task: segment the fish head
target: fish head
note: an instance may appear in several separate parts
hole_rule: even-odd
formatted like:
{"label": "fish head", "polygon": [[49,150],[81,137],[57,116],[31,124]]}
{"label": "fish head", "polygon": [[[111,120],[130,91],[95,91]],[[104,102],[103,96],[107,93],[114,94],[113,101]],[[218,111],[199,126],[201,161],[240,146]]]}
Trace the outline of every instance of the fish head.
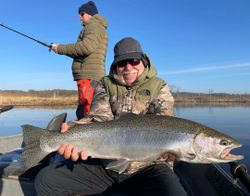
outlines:
{"label": "fish head", "polygon": [[242,146],[237,140],[230,137],[224,134],[219,132],[214,132],[212,135],[211,132],[202,132],[197,135],[196,136],[193,141],[193,146],[194,154],[196,155],[192,162],[203,163],[215,163],[230,162],[243,159],[244,157],[241,155],[235,155],[230,153],[232,149],[238,148]]}

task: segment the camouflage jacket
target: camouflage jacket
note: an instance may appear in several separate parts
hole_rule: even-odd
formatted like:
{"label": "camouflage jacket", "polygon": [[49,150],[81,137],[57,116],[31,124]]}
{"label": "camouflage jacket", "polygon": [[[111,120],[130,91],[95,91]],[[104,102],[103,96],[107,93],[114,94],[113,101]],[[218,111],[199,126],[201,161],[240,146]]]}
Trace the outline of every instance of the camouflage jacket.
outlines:
{"label": "camouflage jacket", "polygon": [[90,112],[89,117],[81,120],[85,122],[94,121],[99,121],[97,122],[112,120],[116,119],[120,113],[129,112],[137,114],[145,114],[168,115],[173,115],[173,108],[174,100],[169,88],[166,82],[156,77],[156,71],[154,67],[149,60],[149,65],[145,69],[144,73],[142,75],[131,87],[126,87],[119,79],[116,73],[115,69],[110,71],[110,75],[105,77],[100,81],[96,87],[95,91],[95,95],[92,103]]}

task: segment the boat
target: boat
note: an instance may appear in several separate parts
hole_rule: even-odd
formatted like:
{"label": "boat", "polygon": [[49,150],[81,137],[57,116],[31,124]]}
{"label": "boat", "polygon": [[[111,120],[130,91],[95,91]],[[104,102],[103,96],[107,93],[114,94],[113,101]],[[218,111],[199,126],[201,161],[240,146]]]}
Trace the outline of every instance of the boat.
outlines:
{"label": "boat", "polygon": [[[231,163],[231,169],[234,175],[224,169],[218,164],[193,164],[175,161],[173,165],[173,170],[179,178],[181,183],[189,196],[219,196],[223,195],[232,196],[250,196],[250,177],[243,165],[236,163]],[[7,196],[11,195],[20,196],[31,196],[35,195],[35,190],[33,185],[33,181],[37,173],[44,167],[50,163],[50,159],[47,159],[38,165],[28,170],[24,169],[20,162],[22,150],[22,134],[0,137],[0,196]],[[60,130],[61,123],[65,121],[67,114],[65,113],[53,118],[49,123],[47,127],[48,130]],[[112,193],[112,188],[109,193],[116,194]]]}

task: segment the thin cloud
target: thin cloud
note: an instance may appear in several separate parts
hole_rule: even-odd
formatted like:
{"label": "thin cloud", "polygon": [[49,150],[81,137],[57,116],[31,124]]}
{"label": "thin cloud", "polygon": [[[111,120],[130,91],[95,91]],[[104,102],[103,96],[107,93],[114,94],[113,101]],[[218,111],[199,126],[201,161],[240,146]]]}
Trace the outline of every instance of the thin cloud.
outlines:
{"label": "thin cloud", "polygon": [[212,71],[223,70],[239,68],[250,67],[250,63],[244,63],[242,64],[227,65],[219,66],[209,66],[205,67],[193,68],[181,70],[174,71],[170,71],[166,73],[158,74],[161,75],[173,75],[186,74],[193,73],[208,72]]}

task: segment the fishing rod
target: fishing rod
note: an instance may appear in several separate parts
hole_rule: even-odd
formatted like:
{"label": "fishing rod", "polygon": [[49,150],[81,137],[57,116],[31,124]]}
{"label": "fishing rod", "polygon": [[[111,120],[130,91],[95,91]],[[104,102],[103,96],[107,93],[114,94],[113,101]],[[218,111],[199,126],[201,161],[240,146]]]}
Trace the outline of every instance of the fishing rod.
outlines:
{"label": "fishing rod", "polygon": [[229,163],[231,167],[230,170],[234,178],[239,179],[242,183],[247,189],[250,193],[250,175],[248,173],[247,168],[244,164],[240,164],[235,161]]}
{"label": "fishing rod", "polygon": [[13,107],[13,105],[7,105],[9,106],[5,106],[1,108],[0,109],[0,113],[2,113],[12,109]]}
{"label": "fishing rod", "polygon": [[33,38],[27,35],[25,35],[25,34],[13,29],[2,24],[0,24],[0,26],[9,30],[23,36],[36,42],[44,46],[49,48],[50,51],[52,47],[52,44],[50,44],[50,45],[43,42],[39,40]]}
{"label": "fishing rod", "polygon": [[[50,44],[50,45],[43,42],[39,40],[33,38],[27,35],[25,35],[25,34],[13,29],[2,24],[0,24],[0,26],[16,33],[23,36],[36,42],[44,46],[49,48],[49,51],[51,51],[53,43]],[[74,59],[74,60],[82,63],[83,61],[81,57],[73,57],[69,55],[65,55],[67,56]]]}

